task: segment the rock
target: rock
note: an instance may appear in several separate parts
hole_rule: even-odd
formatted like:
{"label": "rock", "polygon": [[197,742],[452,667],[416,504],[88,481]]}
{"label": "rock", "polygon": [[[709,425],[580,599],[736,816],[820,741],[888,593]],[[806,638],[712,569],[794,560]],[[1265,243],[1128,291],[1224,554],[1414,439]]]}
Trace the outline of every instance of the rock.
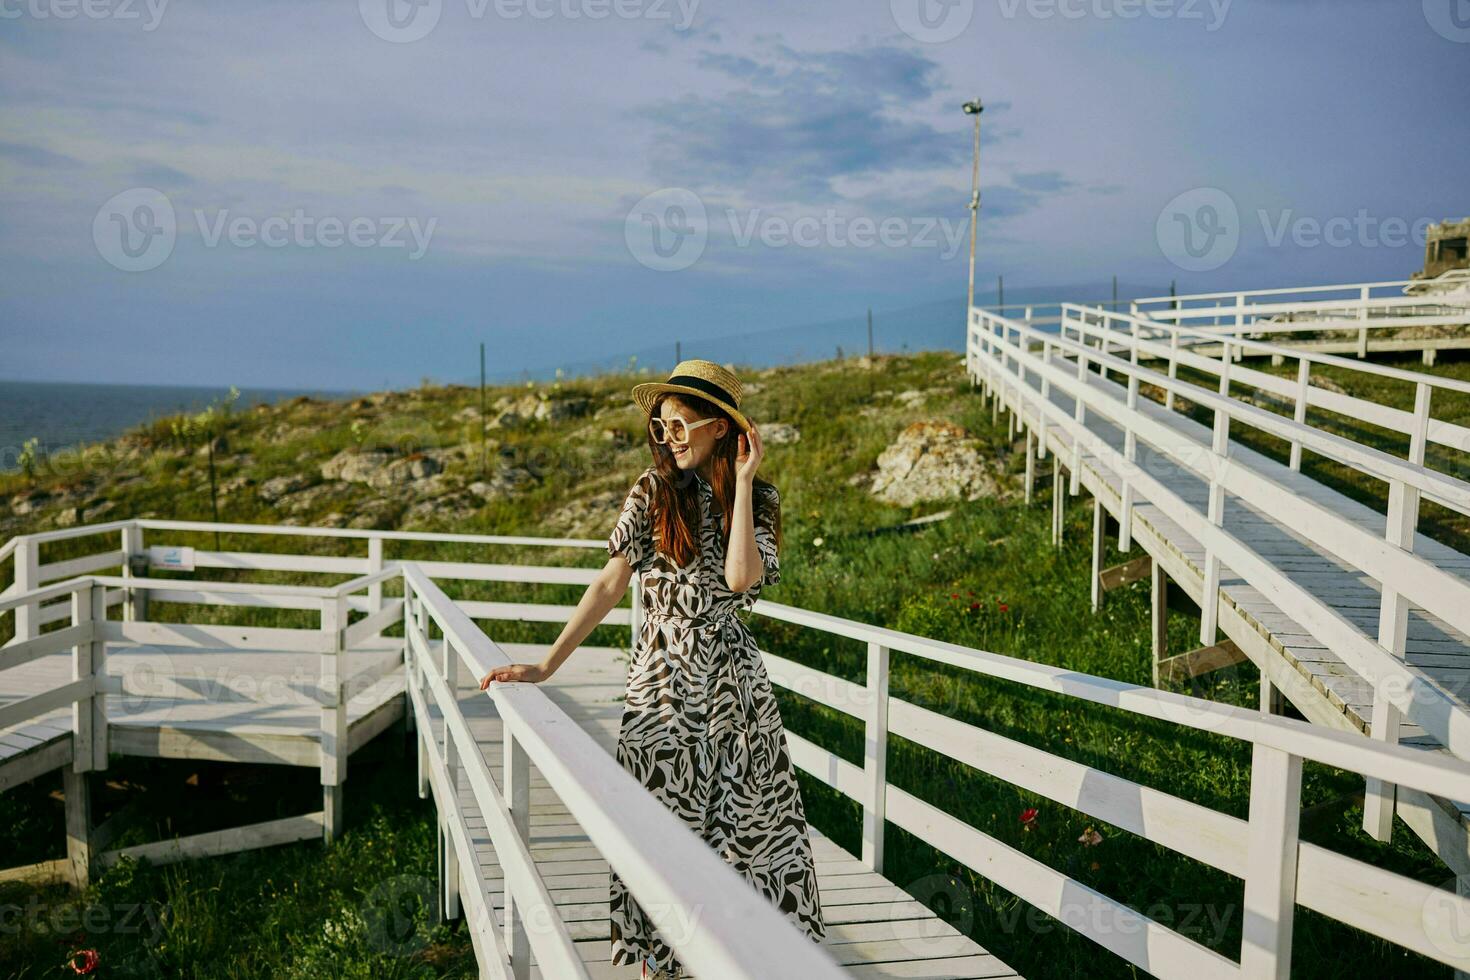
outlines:
{"label": "rock", "polygon": [[471,493],[459,492],[421,501],[409,508],[404,518],[405,525],[425,524],[436,520],[464,520],[474,515],[482,505]]}
{"label": "rock", "polygon": [[222,497],[231,495],[247,488],[253,484],[253,479],[247,475],[240,474],[223,481],[219,486],[219,493]]}
{"label": "rock", "polygon": [[969,500],[1009,496],[978,451],[978,442],[961,427],[945,420],[930,419],[911,423],[877,458],[878,469],[869,492],[879,500],[904,506],[924,501],[944,500],[959,497]]}
{"label": "rock", "polygon": [[506,398],[498,399],[495,406],[496,412],[488,425],[493,428],[514,428],[532,421],[543,421],[558,422],[591,414],[593,410],[592,399],[582,396],[569,396],[551,397],[536,393],[527,393],[513,400]]}
{"label": "rock", "polygon": [[34,488],[11,498],[10,509],[14,515],[23,516],[32,514],[44,506],[51,502],[51,495],[46,491],[39,488]]}
{"label": "rock", "polygon": [[110,500],[101,500],[83,509],[81,516],[83,523],[95,523],[115,509],[115,503]]}
{"label": "rock", "polygon": [[309,484],[308,478],[302,474],[296,473],[272,478],[261,484],[257,491],[257,495],[266,502],[273,504],[281,498],[304,488]]}
{"label": "rock", "polygon": [[326,500],[340,495],[347,485],[338,480],[315,485],[287,495],[276,502],[292,514],[304,514],[321,506]]}
{"label": "rock", "polygon": [[538,407],[535,416],[539,420],[557,422],[588,415],[592,410],[592,403],[589,398],[578,396],[565,397],[543,400]]}
{"label": "rock", "polygon": [[527,419],[515,411],[507,410],[500,412],[489,420],[488,428],[516,428],[526,423]]}
{"label": "rock", "polygon": [[381,490],[399,486],[429,477],[442,471],[442,451],[414,453],[406,457],[399,458],[387,451],[361,451],[348,449],[341,451],[321,466],[321,474],[326,479],[362,483]]}
{"label": "rock", "polygon": [[475,481],[466,488],[468,492],[485,501],[514,496],[540,484],[540,478],[526,466],[514,465],[502,465],[490,475],[487,480]]}
{"label": "rock", "polygon": [[788,444],[798,442],[801,435],[794,425],[783,423],[766,423],[760,426],[760,433],[765,442],[772,444]]}
{"label": "rock", "polygon": [[764,384],[757,382],[747,382],[742,385],[742,396],[749,394],[754,394],[759,393],[764,390]]}
{"label": "rock", "polygon": [[546,527],[565,536],[598,538],[609,536],[628,493],[627,487],[602,492],[569,502],[547,516],[544,523]]}
{"label": "rock", "polygon": [[366,529],[389,530],[396,526],[396,518],[400,507],[396,501],[386,498],[373,498],[356,507],[347,526],[356,529]]}
{"label": "rock", "polygon": [[1346,389],[1329,377],[1321,375],[1314,375],[1309,375],[1309,382],[1312,386],[1321,388],[1325,390],[1344,395],[1348,394]]}
{"label": "rock", "polygon": [[914,389],[906,390],[897,394],[893,399],[906,408],[913,408],[918,407],[925,403],[931,396],[952,394],[952,390],[945,386],[936,386],[920,390]]}

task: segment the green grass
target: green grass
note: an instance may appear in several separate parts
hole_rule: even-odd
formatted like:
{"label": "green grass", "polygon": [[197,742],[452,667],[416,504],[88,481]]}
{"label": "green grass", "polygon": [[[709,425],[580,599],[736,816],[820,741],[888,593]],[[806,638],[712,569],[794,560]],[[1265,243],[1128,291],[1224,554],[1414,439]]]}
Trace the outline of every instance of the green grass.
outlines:
{"label": "green grass", "polygon": [[[881,359],[873,372],[834,362],[740,374],[764,387],[746,400],[753,419],[796,425],[800,442],[769,446],[763,473],[784,495],[782,583],[764,593],[775,601],[1133,683],[1150,683],[1148,583],[1110,592],[1101,613],[1089,611],[1091,501],[1074,501],[1065,514],[1064,547],[1052,548],[1047,490],[1029,509],[1018,501],[945,502],[902,509],[877,503],[847,478],[866,469],[908,421],[939,416],[968,427],[984,454],[1014,475],[1024,456],[965,380],[954,354]],[[82,930],[81,938],[101,951],[108,976],[471,976],[474,967],[463,928],[437,927],[416,894],[434,872],[434,821],[393,732],[352,760],[347,788],[349,829],[337,847],[305,844],[157,869],[120,867],[84,896],[12,886],[0,892],[0,907],[156,907],[162,927],[139,934]],[[887,770],[895,785],[1232,958],[1240,945],[1241,884],[1229,876],[895,737]],[[1245,745],[895,653],[891,685],[895,697],[1238,817],[1246,816],[1250,756]],[[887,828],[885,872],[1025,975],[1124,977],[1138,971],[901,830]],[[424,388],[378,410],[310,402],[234,417],[220,479],[244,473],[263,479],[316,466],[371,428],[411,430],[420,445],[461,446],[468,436],[455,414],[478,399],[471,390]],[[488,505],[467,519],[421,525],[462,532],[552,534],[545,520],[570,496],[626,487],[648,460],[635,409],[605,417],[497,433],[506,460],[541,467],[545,482],[521,498]],[[268,769],[216,778],[184,763],[117,758],[108,773],[110,806],[131,799],[125,843],[317,808],[314,771]],[[1388,846],[1363,835],[1355,776],[1309,765],[1304,778],[1304,838],[1436,885],[1451,876],[1402,823]],[[210,504],[198,457],[172,452],[161,437],[155,451],[132,463],[50,476],[115,501],[113,514],[208,518]],[[1332,977],[1348,966],[1372,975],[1448,976],[1450,971],[1300,909],[1296,929],[1296,975]],[[60,856],[59,777],[0,795],[0,849],[20,863]],[[751,621],[763,648],[860,683],[867,653],[861,644],[757,618]],[[782,717],[790,729],[860,765],[863,733],[856,720],[782,691]],[[74,937],[26,923],[0,932],[0,960],[25,977],[56,976]],[[447,545],[389,546],[388,557],[600,565],[603,552]],[[804,774],[801,783],[810,821],[846,848],[860,850],[859,806]],[[311,627],[311,613],[158,606],[150,617]],[[575,603],[576,588],[455,582],[449,590],[457,597]],[[1201,679],[1194,694],[1254,706],[1258,679],[1248,663]],[[359,554],[339,542],[223,535],[225,549]],[[384,890],[398,897],[403,935],[391,943],[365,941]],[[1197,646],[1198,611],[1176,600],[1168,622],[1171,651]],[[279,514],[247,493],[225,499],[222,520],[273,522]],[[482,623],[497,640],[551,642],[554,624]],[[562,386],[603,403],[637,378],[580,379]],[[1375,490],[1309,456],[1308,471],[1372,502]],[[880,392],[942,387],[926,406],[908,410]],[[909,533],[868,533],[943,508],[952,516]],[[96,551],[95,540],[49,545],[43,561]],[[150,542],[216,546],[212,535],[150,534]],[[251,579],[326,584],[346,577],[276,573]],[[587,642],[625,645],[626,631],[601,627]],[[1447,400],[1435,417],[1470,418],[1470,405]],[[601,438],[603,426],[636,435],[629,447]],[[472,479],[479,448],[471,441],[469,459],[450,470]],[[21,489],[21,478],[0,476],[0,503]],[[1436,371],[1464,377],[1467,363],[1448,359]],[[1090,848],[1077,840],[1090,825],[1104,837]],[[1027,806],[1040,811],[1030,831],[1018,818]],[[357,487],[338,510],[374,496]],[[1402,391],[1371,391],[1402,405]],[[1446,517],[1446,535],[1463,530]]]}

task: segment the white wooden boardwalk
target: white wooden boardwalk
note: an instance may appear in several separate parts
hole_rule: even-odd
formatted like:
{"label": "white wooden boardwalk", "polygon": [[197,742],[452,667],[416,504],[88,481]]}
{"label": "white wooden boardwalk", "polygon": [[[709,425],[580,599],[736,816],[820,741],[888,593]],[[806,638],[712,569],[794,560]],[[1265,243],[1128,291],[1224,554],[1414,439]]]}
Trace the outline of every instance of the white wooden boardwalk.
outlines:
{"label": "white wooden boardwalk", "polygon": [[[1218,625],[1262,671],[1263,676],[1313,723],[1373,735],[1374,687],[1326,643],[1223,561],[1219,573]],[[1379,636],[1383,583],[1337,557],[1330,542],[1312,539],[1281,515],[1270,513],[1226,492],[1220,527],[1291,582],[1303,588],[1367,636]],[[1065,469],[1063,485],[1075,465],[1081,487],[1094,496],[1104,512],[1122,521],[1125,487],[1114,465],[1100,458],[1097,448],[1074,451],[1074,438],[1041,418],[1042,380],[1030,371],[1022,382],[1025,397],[1017,398],[1014,365],[1005,377],[1005,404],[1019,411],[1016,422],[1035,436],[1047,425],[1047,446]],[[1470,713],[1470,636],[1411,603],[1402,661],[1411,675],[1427,680],[1447,694],[1454,710]],[[1204,608],[1207,550],[1197,534],[1147,499],[1132,498],[1132,538],[1176,584]],[[1297,499],[1315,503],[1382,541],[1388,524],[1385,515],[1233,439],[1229,442],[1229,461],[1278,484]],[[1470,803],[1402,790],[1397,801],[1397,812],[1452,868],[1470,873]],[[1198,526],[1208,525],[1210,484],[1199,474],[1140,438],[1133,441],[1136,466],[1190,506],[1199,516]],[[1196,447],[1200,459],[1211,449],[1213,429],[1141,395],[1135,410],[1178,437],[1171,445]],[[1416,531],[1411,552],[1457,579],[1470,583],[1470,557]],[[1082,412],[1084,429],[1118,460],[1129,450],[1126,430],[1096,410]],[[1104,378],[1094,371],[1087,375],[1088,389],[1121,407],[1128,403],[1128,383],[1113,372]],[[1436,750],[1441,744],[1407,717],[1399,724],[1399,743]],[[1043,396],[1068,419],[1078,415],[1073,395],[1051,384]],[[1055,363],[1074,373],[1075,358]],[[1094,527],[1094,552],[1102,540],[1100,527]],[[1164,615],[1156,600],[1155,616]]]}
{"label": "white wooden boardwalk", "polygon": [[[853,978],[1015,978],[1017,973],[887,879],[871,870],[813,827],[810,836],[817,859],[820,895],[829,932],[824,946]],[[608,865],[533,766],[530,794],[531,826],[530,849],[591,976],[599,978],[637,978],[640,967],[611,965],[608,914]],[[627,653],[614,648],[585,646],[578,649],[554,676],[540,685],[551,699],[607,750],[607,765],[618,766],[614,755],[626,679]],[[503,753],[502,725],[493,703],[470,678],[461,680],[459,702],[497,782],[501,782]],[[503,876],[467,778],[461,778],[459,800],[477,847],[497,918],[504,910]],[[538,662],[547,648],[533,644],[500,644],[515,662]],[[436,711],[435,737],[444,737]],[[531,977],[544,977],[539,967],[532,967]],[[773,964],[771,976],[782,975],[777,964]]]}

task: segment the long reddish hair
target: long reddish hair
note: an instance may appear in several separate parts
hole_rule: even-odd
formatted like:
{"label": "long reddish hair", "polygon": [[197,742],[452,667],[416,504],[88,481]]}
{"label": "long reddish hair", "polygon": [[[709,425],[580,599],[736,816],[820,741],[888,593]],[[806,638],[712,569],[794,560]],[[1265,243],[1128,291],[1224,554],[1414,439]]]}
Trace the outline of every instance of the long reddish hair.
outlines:
{"label": "long reddish hair", "polygon": [[[656,442],[649,427],[647,437],[656,476],[651,518],[655,549],[669,556],[681,568],[698,554],[700,513],[697,480],[693,473],[682,470],[675,461],[670,446]],[[739,437],[743,431],[727,412],[711,401],[693,394],[664,392],[650,406],[650,417],[659,417],[662,401],[671,399],[700,418],[721,417],[729,422],[726,433],[713,444],[710,466],[715,513],[723,515],[722,541],[727,551],[732,524]],[[753,514],[758,523],[768,519],[772,525],[778,547],[781,539],[779,506],[772,515],[763,513],[768,506],[763,493],[754,493]],[[751,481],[753,490],[774,486],[758,476]]]}

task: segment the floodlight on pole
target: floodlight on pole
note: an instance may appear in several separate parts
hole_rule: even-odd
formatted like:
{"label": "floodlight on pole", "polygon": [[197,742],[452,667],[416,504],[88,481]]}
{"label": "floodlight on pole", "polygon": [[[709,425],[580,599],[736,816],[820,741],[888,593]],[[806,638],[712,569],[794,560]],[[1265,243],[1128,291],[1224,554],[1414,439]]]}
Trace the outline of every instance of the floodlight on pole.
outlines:
{"label": "floodlight on pole", "polygon": [[969,323],[970,311],[974,304],[975,257],[977,236],[978,212],[980,205],[980,192],[978,184],[980,141],[980,115],[985,110],[980,98],[963,103],[962,109],[965,113],[974,117],[974,140],[971,199],[969,205],[971,212],[971,233],[969,265],[969,281],[967,299],[966,322]]}

